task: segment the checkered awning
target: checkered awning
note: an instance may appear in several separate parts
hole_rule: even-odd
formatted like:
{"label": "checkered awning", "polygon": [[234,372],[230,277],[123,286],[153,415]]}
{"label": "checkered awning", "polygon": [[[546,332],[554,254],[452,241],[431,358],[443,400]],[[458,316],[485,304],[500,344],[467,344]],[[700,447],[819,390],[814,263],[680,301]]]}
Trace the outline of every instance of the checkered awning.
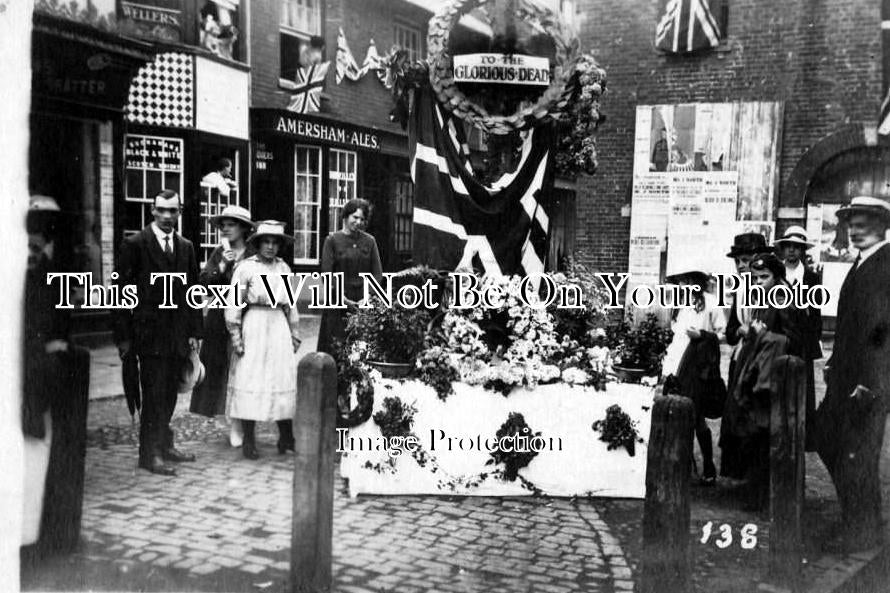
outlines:
{"label": "checkered awning", "polygon": [[131,83],[127,108],[127,120],[133,123],[174,127],[194,128],[195,124],[194,103],[194,56],[182,53],[165,53],[157,56],[154,61],[141,68]]}

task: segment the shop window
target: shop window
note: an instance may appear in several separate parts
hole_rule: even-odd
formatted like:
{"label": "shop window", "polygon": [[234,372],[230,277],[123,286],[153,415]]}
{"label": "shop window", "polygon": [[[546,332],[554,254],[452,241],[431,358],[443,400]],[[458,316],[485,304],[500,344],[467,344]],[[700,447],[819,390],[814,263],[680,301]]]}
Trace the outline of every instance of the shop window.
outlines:
{"label": "shop window", "polygon": [[280,78],[292,81],[296,80],[296,72],[301,66],[301,55],[308,49],[310,36],[322,34],[321,19],[321,0],[283,0],[280,24]]}
{"label": "shop window", "polygon": [[[155,196],[163,189],[172,189],[178,192],[181,198],[184,198],[182,161],[183,155],[183,139],[140,135],[126,135],[126,172],[123,226],[125,236],[136,233],[153,221],[151,210]],[[181,228],[182,220],[180,216],[179,223]]]}
{"label": "shop window", "polygon": [[329,150],[329,204],[328,208],[329,216],[329,233],[340,229],[342,222],[342,208],[348,200],[357,197],[356,183],[357,179],[357,156],[356,152],[333,149]]}
{"label": "shop window", "polygon": [[418,28],[397,22],[396,21],[394,29],[395,38],[394,44],[408,51],[410,62],[422,59],[421,33]]}
{"label": "shop window", "polygon": [[402,178],[396,181],[395,187],[394,229],[393,234],[395,251],[400,255],[410,255],[412,250],[412,241],[414,186],[410,178]]}
{"label": "shop window", "polygon": [[319,264],[319,245],[321,213],[321,148],[296,145],[295,149],[294,180],[294,264]]}
{"label": "shop window", "polygon": [[240,151],[235,150],[229,155],[225,157],[232,166],[227,173],[224,169],[225,162],[219,161],[202,179],[200,185],[201,191],[200,254],[202,263],[206,262],[212,252],[220,243],[221,236],[217,227],[211,224],[211,217],[216,216],[227,206],[234,205],[249,207],[248,203],[242,203],[240,188]]}

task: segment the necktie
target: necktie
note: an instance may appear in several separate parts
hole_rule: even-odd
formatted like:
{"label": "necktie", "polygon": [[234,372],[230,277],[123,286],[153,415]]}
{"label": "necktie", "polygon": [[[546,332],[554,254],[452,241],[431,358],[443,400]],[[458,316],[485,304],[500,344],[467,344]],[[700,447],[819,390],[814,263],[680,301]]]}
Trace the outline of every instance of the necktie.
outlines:
{"label": "necktie", "polygon": [[164,247],[164,252],[168,260],[172,262],[173,260],[173,252],[172,248],[170,244],[170,239],[169,235],[164,237],[165,244]]}
{"label": "necktie", "polygon": [[860,264],[861,260],[861,253],[857,255],[857,256],[850,271],[850,273],[856,271]]}

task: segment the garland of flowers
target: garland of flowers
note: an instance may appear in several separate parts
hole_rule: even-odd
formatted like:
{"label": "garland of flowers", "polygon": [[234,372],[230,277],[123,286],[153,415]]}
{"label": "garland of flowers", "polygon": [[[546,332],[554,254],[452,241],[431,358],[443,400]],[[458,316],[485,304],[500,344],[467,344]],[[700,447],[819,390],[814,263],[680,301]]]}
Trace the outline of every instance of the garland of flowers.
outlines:
{"label": "garland of flowers", "polygon": [[606,409],[606,419],[595,421],[592,425],[593,430],[601,433],[600,440],[608,444],[607,450],[613,450],[623,446],[631,457],[635,456],[635,446],[637,442],[642,443],[644,442],[636,428],[636,422],[616,404]]}
{"label": "garland of flowers", "polygon": [[571,79],[580,58],[579,42],[575,37],[568,35],[558,18],[548,9],[535,7],[530,4],[518,7],[517,16],[552,38],[557,49],[553,75],[549,86],[533,105],[521,107],[516,113],[504,116],[491,115],[483,108],[470,101],[458,87],[453,77],[453,58],[447,53],[451,31],[462,16],[485,3],[485,0],[447,0],[428,23],[428,43],[430,70],[430,82],[441,104],[465,121],[488,133],[500,135],[530,128],[548,118],[557,118],[569,102],[573,93]]}
{"label": "garland of flowers", "polygon": [[[364,423],[370,418],[373,408],[375,391],[372,379],[368,370],[358,359],[358,354],[355,349],[347,348],[344,344],[337,342],[334,349],[339,353],[336,358],[337,364],[338,413],[337,424],[339,428],[351,428]],[[354,390],[358,404],[355,408],[351,408],[349,403],[350,393]]]}

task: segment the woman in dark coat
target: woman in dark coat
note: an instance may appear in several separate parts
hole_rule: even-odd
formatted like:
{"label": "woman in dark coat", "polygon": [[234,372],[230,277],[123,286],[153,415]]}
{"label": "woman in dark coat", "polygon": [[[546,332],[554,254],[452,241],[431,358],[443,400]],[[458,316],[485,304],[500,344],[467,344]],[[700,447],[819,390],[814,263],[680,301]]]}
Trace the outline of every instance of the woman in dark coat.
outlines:
{"label": "woman in dark coat", "polygon": [[[781,355],[802,356],[805,347],[806,321],[801,311],[792,307],[780,308],[768,306],[753,310],[752,321],[738,330],[743,342],[729,382],[727,399],[722,421],[720,444],[722,451],[721,475],[738,479],[746,479],[748,483],[748,498],[745,505],[747,510],[761,511],[768,501],[769,473],[769,424],[771,404],[775,383],[772,379],[772,362]],[[784,264],[773,254],[761,254],[751,261],[750,266],[753,284],[763,287],[766,292],[778,284],[786,285]]]}
{"label": "woman in dark coat", "polygon": [[[205,320],[205,335],[200,354],[200,358],[205,368],[205,380],[193,391],[190,407],[191,412],[211,417],[225,413],[230,342],[223,315],[224,308],[207,309]],[[228,206],[218,215],[211,218],[211,222],[218,227],[222,236],[221,245],[215,248],[199,276],[202,285],[230,285],[235,268],[240,262],[256,253],[255,248],[245,240],[255,227],[248,210],[238,206]],[[240,446],[240,430],[233,425],[232,446]]]}
{"label": "woman in dark coat", "polygon": [[[326,238],[323,246],[321,268],[322,273],[342,273],[347,307],[354,307],[364,296],[364,281],[359,273],[371,273],[380,281],[382,273],[382,267],[376,242],[373,236],[363,231],[370,214],[370,204],[364,199],[351,199],[344,205],[342,213],[343,226],[342,230],[332,233]],[[347,310],[330,308],[323,311],[319,333],[317,351],[336,355],[334,342],[344,340],[347,315]]]}

